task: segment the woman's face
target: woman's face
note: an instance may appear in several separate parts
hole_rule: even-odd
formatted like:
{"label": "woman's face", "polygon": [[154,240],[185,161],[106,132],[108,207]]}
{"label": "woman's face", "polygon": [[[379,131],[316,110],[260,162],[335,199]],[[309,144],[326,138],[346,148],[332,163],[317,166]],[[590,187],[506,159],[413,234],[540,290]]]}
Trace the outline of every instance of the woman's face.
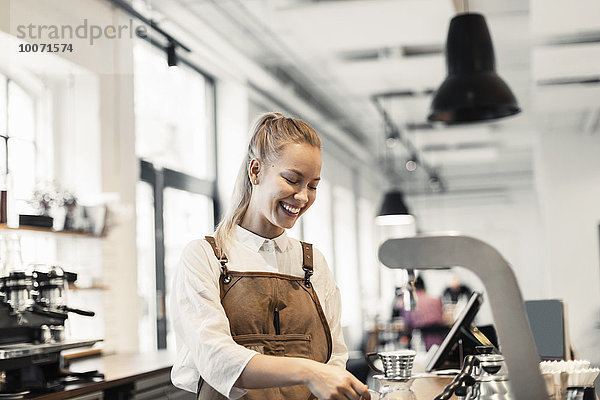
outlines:
{"label": "woman's face", "polygon": [[248,209],[242,221],[243,227],[263,237],[272,238],[282,234],[284,229],[292,228],[298,219],[315,201],[317,185],[320,179],[321,161],[321,152],[319,148],[306,144],[291,143],[284,146],[273,162],[267,163],[252,159],[249,169],[249,176],[253,185],[253,191]]}

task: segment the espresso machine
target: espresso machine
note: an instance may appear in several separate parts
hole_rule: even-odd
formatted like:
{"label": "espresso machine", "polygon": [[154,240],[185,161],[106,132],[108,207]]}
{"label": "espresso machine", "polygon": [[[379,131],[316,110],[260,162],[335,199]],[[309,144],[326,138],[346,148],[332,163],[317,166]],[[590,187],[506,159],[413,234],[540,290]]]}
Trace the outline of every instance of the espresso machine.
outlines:
{"label": "espresso machine", "polygon": [[[525,310],[523,299],[514,273],[510,265],[495,248],[480,240],[454,232],[423,234],[412,237],[389,239],[379,247],[379,260],[389,268],[416,269],[422,270],[433,269],[442,269],[459,266],[469,269],[479,277],[485,286],[491,307],[502,355],[490,354],[471,355],[467,357],[477,357],[469,368],[463,368],[454,385],[460,386],[475,387],[471,392],[464,390],[463,396],[469,395],[473,398],[486,399],[489,389],[497,394],[501,392],[504,397],[493,397],[494,399],[529,400],[548,399],[548,392],[539,368],[539,359]],[[476,366],[475,363],[482,363],[487,368]]]}
{"label": "espresso machine", "polygon": [[65,337],[65,323],[70,313],[93,317],[95,312],[68,307],[66,297],[69,285],[76,281],[77,274],[65,271],[57,266],[46,267],[39,266],[19,271],[12,270],[0,278],[0,398],[19,398],[30,392],[48,392],[62,389],[70,374],[63,369],[64,361],[60,351],[81,347],[88,347],[101,340],[70,340]]}

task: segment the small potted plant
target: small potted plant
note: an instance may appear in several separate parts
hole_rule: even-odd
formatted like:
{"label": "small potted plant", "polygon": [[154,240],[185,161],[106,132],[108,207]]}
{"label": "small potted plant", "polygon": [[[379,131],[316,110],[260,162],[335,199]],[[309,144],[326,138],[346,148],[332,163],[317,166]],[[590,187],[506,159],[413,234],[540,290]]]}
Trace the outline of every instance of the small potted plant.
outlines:
{"label": "small potted plant", "polygon": [[37,215],[23,214],[19,214],[19,225],[31,226],[48,228],[52,228],[53,224],[52,210],[57,206],[58,195],[55,184],[44,184],[34,190],[32,197],[28,202],[38,214]]}

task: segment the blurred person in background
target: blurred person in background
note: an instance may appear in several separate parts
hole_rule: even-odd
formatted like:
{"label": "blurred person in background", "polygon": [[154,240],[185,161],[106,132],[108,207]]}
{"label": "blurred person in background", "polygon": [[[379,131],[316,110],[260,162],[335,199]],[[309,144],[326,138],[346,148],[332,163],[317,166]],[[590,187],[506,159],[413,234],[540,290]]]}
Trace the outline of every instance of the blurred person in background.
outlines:
{"label": "blurred person in background", "polygon": [[422,341],[428,351],[434,344],[440,346],[449,330],[448,325],[444,318],[442,303],[441,298],[430,296],[426,291],[425,283],[422,277],[418,276],[414,281],[414,285],[416,301],[417,306],[415,310],[405,311],[402,306],[402,296],[397,297],[397,302],[394,309],[399,311],[404,319],[407,331],[414,332],[417,328],[420,332]]}
{"label": "blurred person in background", "polygon": [[445,303],[451,303],[455,304],[461,301],[468,300],[472,293],[472,289],[465,285],[461,283],[459,279],[456,275],[452,275],[449,286],[443,291],[442,296],[442,301]]}

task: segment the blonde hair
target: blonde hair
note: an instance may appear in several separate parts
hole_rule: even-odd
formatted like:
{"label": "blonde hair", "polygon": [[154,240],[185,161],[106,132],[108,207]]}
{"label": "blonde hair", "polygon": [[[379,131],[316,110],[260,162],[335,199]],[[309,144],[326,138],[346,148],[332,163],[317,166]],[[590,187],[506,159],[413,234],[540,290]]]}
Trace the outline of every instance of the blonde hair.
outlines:
{"label": "blonde hair", "polygon": [[241,222],[248,208],[252,192],[252,186],[248,172],[250,162],[254,157],[264,163],[269,162],[276,158],[284,146],[289,143],[308,144],[321,149],[321,141],[315,130],[303,121],[285,116],[280,113],[268,113],[261,116],[254,125],[246,156],[241,164],[235,184],[230,207],[228,211],[216,229],[215,238],[217,246],[221,255],[226,254],[226,250],[230,242],[235,226]]}

